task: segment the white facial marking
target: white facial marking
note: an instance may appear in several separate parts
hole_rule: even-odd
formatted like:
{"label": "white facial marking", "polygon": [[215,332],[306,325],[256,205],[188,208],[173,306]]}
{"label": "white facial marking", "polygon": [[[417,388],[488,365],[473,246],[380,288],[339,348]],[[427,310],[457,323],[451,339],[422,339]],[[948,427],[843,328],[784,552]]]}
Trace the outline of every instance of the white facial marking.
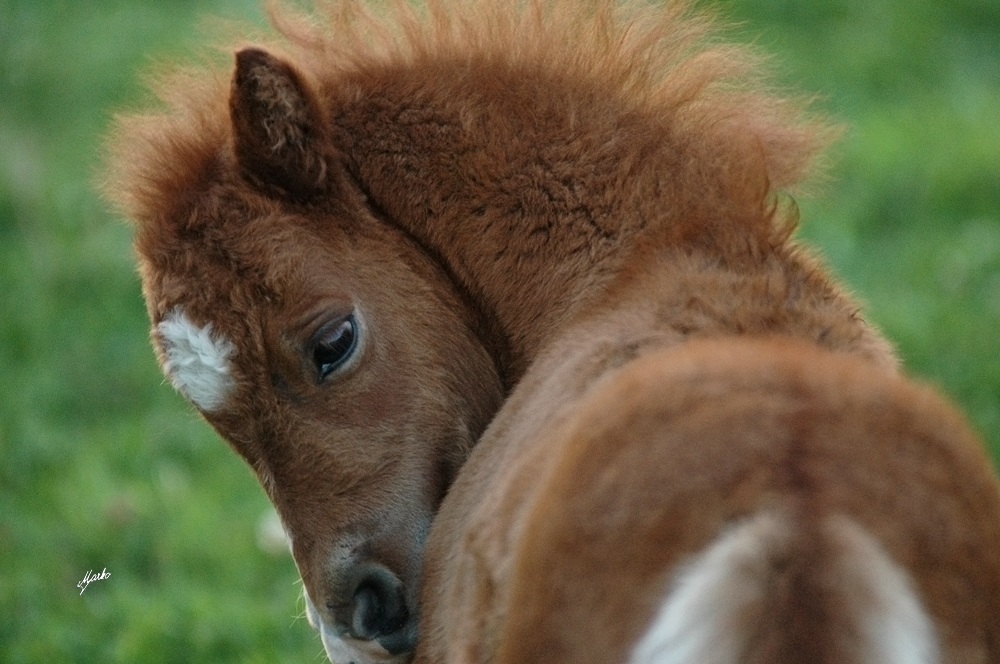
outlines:
{"label": "white facial marking", "polygon": [[212,412],[224,404],[235,384],[231,372],[229,358],[236,349],[230,341],[213,333],[211,323],[199,328],[189,320],[179,306],[171,311],[159,324],[156,329],[164,356],[163,370],[176,389],[203,411]]}
{"label": "white facial marking", "polygon": [[[742,660],[750,632],[746,625],[759,623],[759,612],[768,609],[768,590],[773,572],[770,561],[790,544],[790,524],[774,514],[763,513],[725,533],[681,571],[651,625],[633,649],[628,664],[736,664]],[[934,627],[913,589],[906,573],[892,560],[877,541],[855,523],[844,517],[833,517],[825,524],[827,536],[837,552],[830,570],[852,628],[848,633],[861,664],[936,664],[940,659]]]}

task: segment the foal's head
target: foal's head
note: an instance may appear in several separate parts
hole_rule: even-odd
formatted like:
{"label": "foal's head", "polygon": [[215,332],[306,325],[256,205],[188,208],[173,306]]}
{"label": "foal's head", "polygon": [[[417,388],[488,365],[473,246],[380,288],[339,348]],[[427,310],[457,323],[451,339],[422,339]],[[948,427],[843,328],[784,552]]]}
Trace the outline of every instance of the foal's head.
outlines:
{"label": "foal's head", "polygon": [[412,650],[416,636],[416,616],[422,544],[445,490],[502,398],[495,364],[478,339],[474,320],[442,269],[405,236],[381,222],[345,174],[326,134],[324,108],[302,73],[263,50],[241,50],[228,93],[223,82],[187,81],[165,94],[180,99],[174,114],[125,120],[116,152],[116,195],[139,225],[136,243],[159,361],[171,381],[253,468],[284,522],[306,590],[307,610],[331,658],[350,661],[382,660]]}

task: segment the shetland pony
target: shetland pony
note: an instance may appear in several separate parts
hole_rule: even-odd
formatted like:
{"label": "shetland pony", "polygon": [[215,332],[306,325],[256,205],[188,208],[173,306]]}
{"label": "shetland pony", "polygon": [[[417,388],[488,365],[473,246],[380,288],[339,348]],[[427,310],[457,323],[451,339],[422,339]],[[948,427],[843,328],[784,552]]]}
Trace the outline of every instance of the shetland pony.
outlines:
{"label": "shetland pony", "polygon": [[320,7],[320,21],[277,8],[271,12],[282,39],[237,48],[234,67],[180,71],[156,86],[167,108],[121,119],[113,144],[108,189],[137,226],[136,246],[157,356],[166,375],[253,469],[284,522],[304,584],[307,613],[334,662],[630,661],[635,662],[975,662],[1000,660],[999,490],[982,447],[946,404],[896,374],[893,351],[821,265],[794,241],[795,207],[778,193],[800,181],[832,132],[797,102],[770,94],[751,53],[718,40],[710,20],[677,2],[662,7],[597,0],[468,0],[374,10],[344,0]]}

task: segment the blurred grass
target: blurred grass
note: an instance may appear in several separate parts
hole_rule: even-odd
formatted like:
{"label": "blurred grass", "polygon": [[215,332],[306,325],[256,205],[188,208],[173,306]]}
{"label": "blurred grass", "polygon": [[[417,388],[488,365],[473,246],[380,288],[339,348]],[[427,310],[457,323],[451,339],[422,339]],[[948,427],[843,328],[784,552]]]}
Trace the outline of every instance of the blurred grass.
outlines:
{"label": "blurred grass", "polygon": [[[151,61],[181,57],[203,38],[196,28],[204,15],[243,16],[259,24],[261,13],[251,0],[157,2],[0,0],[0,377],[0,662],[213,662],[322,661],[321,645],[300,615],[299,584],[290,556],[269,554],[256,543],[259,521],[269,507],[248,470],[164,383],[148,346],[144,307],[133,268],[128,227],[109,213],[92,189],[102,135],[113,112],[143,97],[137,73]],[[774,54],[781,84],[821,96],[818,105],[850,128],[834,152],[833,180],[822,196],[801,200],[804,239],[820,248],[838,273],[868,305],[869,316],[895,340],[910,372],[934,382],[959,403],[1000,456],[1000,5],[993,0],[719,0],[724,14],[743,21],[735,31]],[[113,574],[80,594],[76,584],[89,569]]]}

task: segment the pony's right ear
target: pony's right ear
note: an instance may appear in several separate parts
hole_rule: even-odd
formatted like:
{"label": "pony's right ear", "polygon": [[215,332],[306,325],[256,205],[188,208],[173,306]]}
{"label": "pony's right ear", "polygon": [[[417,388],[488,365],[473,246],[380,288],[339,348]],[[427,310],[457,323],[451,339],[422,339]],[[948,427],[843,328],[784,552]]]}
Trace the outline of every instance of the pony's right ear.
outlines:
{"label": "pony's right ear", "polygon": [[230,96],[230,116],[233,127],[235,154],[243,174],[260,188],[272,192],[276,189],[298,199],[308,199],[324,192],[328,188],[332,151],[327,142],[323,113],[314,93],[292,66],[260,48],[246,48],[236,53],[236,66]]}

